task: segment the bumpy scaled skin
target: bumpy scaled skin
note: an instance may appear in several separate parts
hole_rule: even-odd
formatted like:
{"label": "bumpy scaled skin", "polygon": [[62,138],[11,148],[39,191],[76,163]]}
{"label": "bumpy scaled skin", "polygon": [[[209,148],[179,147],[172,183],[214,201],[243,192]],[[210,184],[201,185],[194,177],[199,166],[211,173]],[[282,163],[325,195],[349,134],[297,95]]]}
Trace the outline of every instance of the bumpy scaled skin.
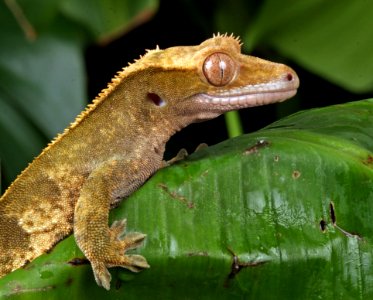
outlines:
{"label": "bumpy scaled skin", "polygon": [[0,199],[0,277],[22,266],[53,247],[56,243],[74,231],[77,243],[91,263],[97,283],[106,289],[110,289],[110,274],[106,268],[118,266],[135,271],[149,267],[144,257],[137,255],[125,255],[126,251],[140,245],[146,235],[134,232],[122,238],[125,227],[125,221],[116,222],[108,228],[108,215],[110,207],[140,187],[148,177],[161,167],[165,144],[174,133],[191,123],[213,118],[227,111],[282,101],[294,95],[299,84],[297,76],[289,67],[240,54],[240,41],[230,36],[217,35],[198,46],[151,50],[139,60],[122,70],[65,132],[57,137],[17,178]]}

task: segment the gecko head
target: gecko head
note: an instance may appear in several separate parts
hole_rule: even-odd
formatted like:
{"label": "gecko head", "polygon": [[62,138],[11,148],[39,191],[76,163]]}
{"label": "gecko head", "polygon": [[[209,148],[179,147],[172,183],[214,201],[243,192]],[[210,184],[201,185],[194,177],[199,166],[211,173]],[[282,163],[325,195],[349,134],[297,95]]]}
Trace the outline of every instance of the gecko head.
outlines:
{"label": "gecko head", "polygon": [[[259,106],[283,101],[294,96],[299,86],[299,80],[297,74],[289,67],[285,65],[271,62],[255,57],[242,54],[239,40],[231,36],[219,35],[208,40],[201,44],[201,49],[194,58],[198,63],[198,74],[203,86],[203,91],[195,93],[189,99],[198,105],[201,109],[209,111],[213,114],[250,107]],[[201,118],[205,117],[202,113]],[[209,114],[205,115],[208,119]]]}
{"label": "gecko head", "polygon": [[227,111],[285,101],[295,95],[299,84],[298,76],[292,69],[282,64],[274,63],[241,53],[241,45],[238,39],[225,35],[217,35],[197,46],[181,47],[174,47],[163,50],[158,49],[149,51],[142,59],[143,65],[147,67],[149,78],[143,81],[146,88],[148,102],[154,106],[153,111],[158,109],[159,113],[169,117],[173,115],[177,118],[184,119],[183,126],[189,123],[213,118]]}
{"label": "gecko head", "polygon": [[231,55],[232,52],[216,51],[207,56],[201,65],[200,78],[207,86],[206,91],[192,95],[193,101],[200,103],[210,109],[224,112],[249,107],[259,106],[274,103],[281,102],[294,96],[299,86],[299,80],[297,74],[289,67],[285,65],[271,62],[251,56],[241,55]]}

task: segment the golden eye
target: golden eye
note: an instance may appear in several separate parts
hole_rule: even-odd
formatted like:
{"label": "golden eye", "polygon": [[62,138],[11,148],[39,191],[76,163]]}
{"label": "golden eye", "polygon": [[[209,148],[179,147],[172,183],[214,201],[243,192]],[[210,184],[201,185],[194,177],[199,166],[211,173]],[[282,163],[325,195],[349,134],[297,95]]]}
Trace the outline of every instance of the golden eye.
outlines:
{"label": "golden eye", "polygon": [[235,64],[232,58],[226,54],[221,52],[216,52],[207,57],[204,62],[203,67],[203,73],[209,83],[215,86],[223,86],[228,84],[233,78],[235,74],[236,69]]}

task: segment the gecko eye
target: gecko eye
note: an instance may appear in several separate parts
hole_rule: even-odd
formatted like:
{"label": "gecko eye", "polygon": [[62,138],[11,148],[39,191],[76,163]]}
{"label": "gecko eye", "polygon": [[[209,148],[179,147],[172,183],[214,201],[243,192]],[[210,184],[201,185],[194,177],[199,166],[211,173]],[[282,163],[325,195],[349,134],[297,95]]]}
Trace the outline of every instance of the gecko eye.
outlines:
{"label": "gecko eye", "polygon": [[226,54],[221,52],[216,52],[207,57],[204,62],[203,67],[203,73],[209,83],[215,86],[223,86],[229,83],[233,78],[235,74],[236,67],[234,62],[232,58]]}

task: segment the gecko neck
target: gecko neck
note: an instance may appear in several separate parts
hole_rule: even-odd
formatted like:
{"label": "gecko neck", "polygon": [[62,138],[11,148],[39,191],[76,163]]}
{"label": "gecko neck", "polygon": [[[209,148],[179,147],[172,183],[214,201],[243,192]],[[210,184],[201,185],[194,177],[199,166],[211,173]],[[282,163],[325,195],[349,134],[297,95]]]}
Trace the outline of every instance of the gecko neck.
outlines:
{"label": "gecko neck", "polygon": [[151,141],[152,147],[154,150],[154,152],[163,157],[163,156],[165,149],[166,144],[172,136],[186,126],[187,125],[184,126],[178,122],[174,122],[173,120],[165,119],[159,121],[158,124],[154,126],[155,129],[151,130],[156,134],[153,134],[150,138],[149,136],[149,141]]}

